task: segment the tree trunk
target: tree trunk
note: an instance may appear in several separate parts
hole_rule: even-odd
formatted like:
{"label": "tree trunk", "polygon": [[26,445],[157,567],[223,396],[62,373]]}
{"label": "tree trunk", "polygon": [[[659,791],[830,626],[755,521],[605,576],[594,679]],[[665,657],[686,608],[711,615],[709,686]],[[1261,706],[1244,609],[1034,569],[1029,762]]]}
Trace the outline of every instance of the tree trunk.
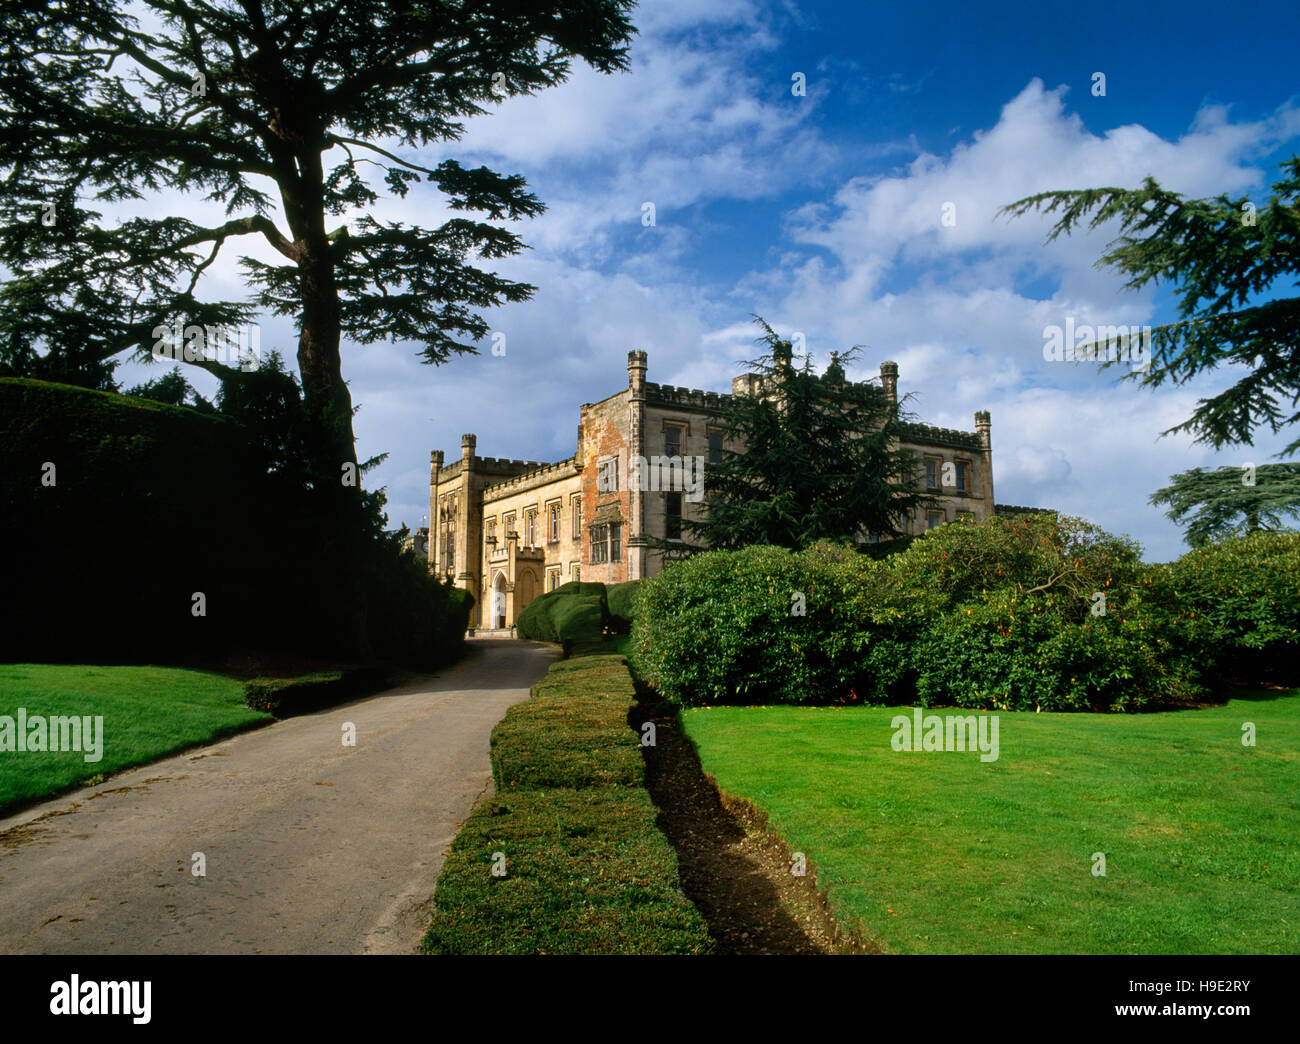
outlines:
{"label": "tree trunk", "polygon": [[329,537],[319,566],[336,579],[332,617],[335,629],[351,656],[364,659],[370,655],[362,562],[367,551],[359,472],[352,423],[352,399],[341,372],[339,296],[330,244],[324,227],[323,178],[319,148],[307,147],[298,153],[297,166],[301,174],[293,180],[298,193],[284,193],[288,220],[295,234],[303,309],[297,356],[302,381],[310,444],[309,471]]}

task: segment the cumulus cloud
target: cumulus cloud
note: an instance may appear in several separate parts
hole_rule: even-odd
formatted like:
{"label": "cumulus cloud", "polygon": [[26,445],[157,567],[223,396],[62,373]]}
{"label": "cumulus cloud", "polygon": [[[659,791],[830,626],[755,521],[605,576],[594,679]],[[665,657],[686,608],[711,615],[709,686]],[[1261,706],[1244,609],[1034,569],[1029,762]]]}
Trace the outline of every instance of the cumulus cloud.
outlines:
{"label": "cumulus cloud", "polygon": [[[914,393],[912,405],[930,422],[971,430],[970,410],[989,408],[994,416],[995,480],[999,502],[1044,504],[1079,513],[1143,539],[1154,558],[1176,555],[1180,549],[1178,533],[1144,502],[1172,473],[1203,463],[1214,455],[1184,438],[1157,438],[1190,414],[1197,398],[1224,385],[1225,376],[1157,394],[1114,383],[1117,372],[1044,360],[1044,327],[1066,323],[1140,325],[1158,322],[1160,301],[1154,292],[1124,293],[1118,276],[1093,265],[1116,231],[1104,229],[1043,244],[1051,221],[1038,215],[1009,221],[996,215],[1001,206],[1051,189],[1138,185],[1145,176],[1192,197],[1262,189],[1266,173],[1254,164],[1262,154],[1300,133],[1300,111],[1287,103],[1263,121],[1233,123],[1223,108],[1206,108],[1193,117],[1185,134],[1171,142],[1138,125],[1094,133],[1068,108],[1066,91],[1034,80],[1004,106],[996,123],[941,156],[922,153],[897,170],[849,178],[827,201],[810,200],[787,214],[787,234],[811,252],[790,270],[779,318],[788,326],[812,329],[827,348],[868,341],[873,351],[856,376],[871,376],[881,358],[900,361],[900,391]],[[942,222],[945,203],[956,216],[955,224]],[[752,275],[756,287],[771,273]]]}

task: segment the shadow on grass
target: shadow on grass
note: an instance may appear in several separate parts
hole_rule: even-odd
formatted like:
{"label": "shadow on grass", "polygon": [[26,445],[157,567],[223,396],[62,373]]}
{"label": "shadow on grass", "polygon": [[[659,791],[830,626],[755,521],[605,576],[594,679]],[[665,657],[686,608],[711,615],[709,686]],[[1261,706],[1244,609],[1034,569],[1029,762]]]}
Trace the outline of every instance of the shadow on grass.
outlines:
{"label": "shadow on grass", "polygon": [[1288,697],[1296,692],[1298,686],[1294,682],[1285,685],[1264,683],[1255,683],[1248,688],[1243,685],[1234,684],[1225,687],[1220,694],[1224,700],[1237,700],[1251,702],[1266,702]]}
{"label": "shadow on grass", "polygon": [[[705,919],[721,954],[813,954],[831,952],[830,941],[814,927],[807,929],[791,913],[787,894],[773,882],[776,875],[789,874],[788,865],[779,865],[770,839],[753,836],[721,803],[717,790],[704,774],[697,753],[681,728],[679,720],[653,693],[638,684],[638,700],[628,719],[638,735],[645,720],[655,722],[656,746],[642,747],[648,788],[658,811],[657,824],[677,853],[681,885]],[[804,892],[792,877],[786,893]],[[808,918],[819,920],[814,911]]]}

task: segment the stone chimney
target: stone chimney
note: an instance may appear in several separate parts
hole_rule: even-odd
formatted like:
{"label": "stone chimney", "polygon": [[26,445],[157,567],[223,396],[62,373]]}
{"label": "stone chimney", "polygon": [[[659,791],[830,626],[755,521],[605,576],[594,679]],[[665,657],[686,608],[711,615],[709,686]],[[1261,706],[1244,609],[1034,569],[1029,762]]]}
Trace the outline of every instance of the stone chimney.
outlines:
{"label": "stone chimney", "polygon": [[892,401],[897,402],[898,364],[893,361],[887,360],[881,363],[880,371],[882,386]]}
{"label": "stone chimney", "polygon": [[991,449],[991,417],[989,411],[976,411],[974,415],[976,427],[983,449],[987,451]]}
{"label": "stone chimney", "polygon": [[476,434],[462,434],[462,460],[467,461],[475,455],[476,447]]}

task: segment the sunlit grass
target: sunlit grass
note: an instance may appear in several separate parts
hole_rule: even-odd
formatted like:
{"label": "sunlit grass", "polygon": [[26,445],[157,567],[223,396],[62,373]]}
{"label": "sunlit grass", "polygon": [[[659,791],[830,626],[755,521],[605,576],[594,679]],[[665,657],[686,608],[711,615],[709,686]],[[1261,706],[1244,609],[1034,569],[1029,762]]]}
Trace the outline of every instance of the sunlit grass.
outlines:
{"label": "sunlit grass", "polygon": [[0,812],[80,782],[96,781],[105,775],[202,742],[214,740],[271,716],[244,706],[242,682],[219,675],[183,669],[140,666],[0,664],[0,714],[15,717],[20,706],[30,716],[78,715],[104,718],[102,759],[88,763],[81,752],[0,751]]}
{"label": "sunlit grass", "polygon": [[[1258,692],[1212,708],[1140,715],[1001,713],[999,760],[981,764],[978,753],[895,752],[890,720],[904,708],[702,708],[683,712],[686,729],[720,787],[767,810],[772,827],[813,864],[839,918],[858,925],[895,952],[938,953],[1300,953],[1300,692]],[[1244,722],[1257,727],[1256,747],[1242,746]],[[1106,875],[1094,876],[1094,853],[1104,853]]]}

